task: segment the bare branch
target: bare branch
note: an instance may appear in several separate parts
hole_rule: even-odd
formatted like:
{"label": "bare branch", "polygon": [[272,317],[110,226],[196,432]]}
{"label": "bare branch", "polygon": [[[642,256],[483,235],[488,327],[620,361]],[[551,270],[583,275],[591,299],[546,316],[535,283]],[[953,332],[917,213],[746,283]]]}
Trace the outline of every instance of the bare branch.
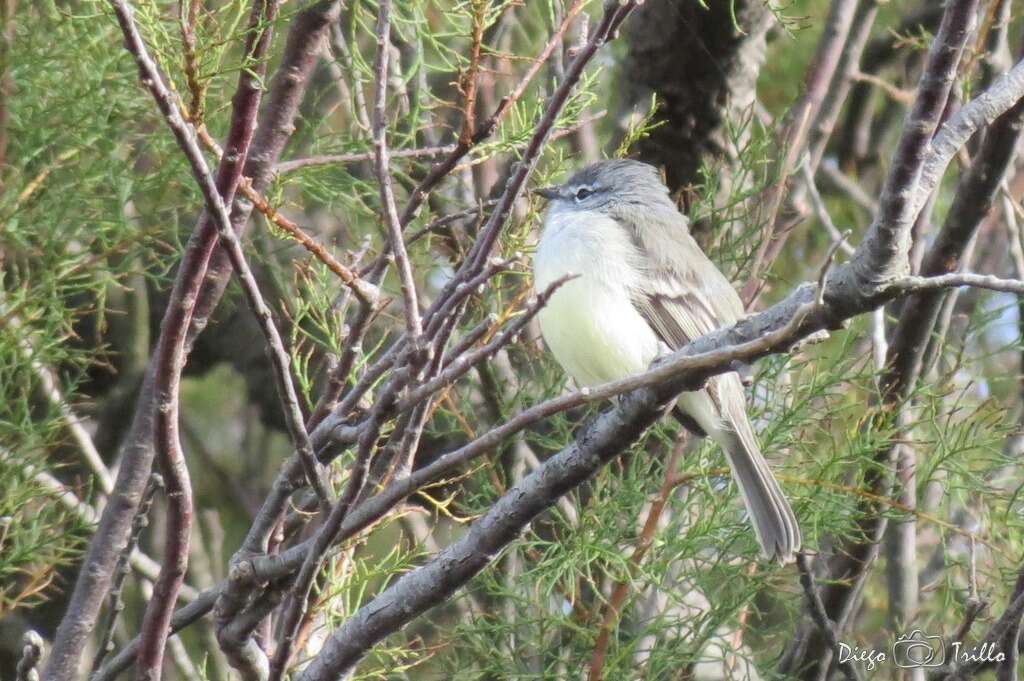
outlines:
{"label": "bare branch", "polygon": [[136,513],[128,544],[119,559],[110,592],[106,623],[104,624],[97,649],[97,653],[92,663],[92,675],[97,672],[107,654],[114,650],[114,633],[117,620],[124,608],[122,597],[123,584],[129,570],[129,558],[136,549],[141,533],[148,523],[148,515],[154,495],[164,486],[162,478],[157,474],[153,474]]}
{"label": "bare branch", "polygon": [[389,152],[387,146],[385,108],[387,96],[387,80],[390,45],[391,9],[390,0],[380,0],[376,31],[377,45],[377,60],[375,70],[375,93],[373,117],[373,139],[377,176],[386,232],[398,271],[405,310],[406,330],[410,340],[414,346],[418,344],[422,328],[414,278],[402,234],[403,226],[398,216],[389,168]]}
{"label": "bare branch", "polygon": [[[75,676],[83,649],[94,628],[121,549],[127,541],[137,505],[149,478],[154,454],[153,442],[156,360],[149,365],[123,452],[122,461],[115,487],[79,572],[72,596],[55,638],[45,669],[48,681],[71,681]],[[164,318],[154,357],[160,357],[179,342],[177,336],[198,332],[213,305],[199,306],[198,298],[216,245],[217,234],[209,215],[204,213],[199,220],[181,261]],[[265,71],[264,55],[270,43],[269,29],[251,32],[246,54],[251,55],[252,67],[241,71],[226,146],[230,153],[219,165],[217,180],[220,196],[232,197],[241,175],[241,167],[254,132],[262,91],[258,84]]]}
{"label": "bare branch", "polygon": [[[312,156],[278,163],[274,170],[279,174],[285,174],[306,168],[330,165],[339,165],[375,161],[376,157],[375,151],[338,154],[329,154]],[[428,158],[450,153],[456,148],[455,144],[411,149],[392,150],[389,154],[390,158]]]}
{"label": "bare branch", "polygon": [[[927,169],[938,163],[944,169],[952,157],[952,151],[946,156],[939,150],[947,148],[940,140],[942,132],[932,141],[940,122],[975,15],[978,3],[974,0],[961,0],[948,3],[940,28],[929,52],[914,105],[908,115],[882,192],[879,210],[858,252],[863,257],[855,258],[852,272],[860,282],[879,282],[908,271],[908,256],[910,245],[910,230],[926,199],[934,190],[935,182],[929,182]],[[954,118],[959,119],[968,108],[979,106],[974,101],[959,112]],[[944,131],[950,128],[951,121],[942,127]],[[1005,111],[1018,97],[1007,103]],[[965,136],[957,148],[968,140]]]}
{"label": "bare branch", "polygon": [[[796,557],[796,562],[800,576],[800,582],[808,601],[808,609],[816,625],[825,638],[837,659],[839,659],[839,642],[835,625],[829,618],[819,593],[814,576],[812,567],[806,553],[800,551]],[[848,659],[837,664],[849,681],[860,681],[860,676],[854,664]]]}
{"label": "bare branch", "polygon": [[774,261],[782,249],[794,225],[790,216],[780,213],[786,195],[791,174],[798,169],[799,160],[807,148],[809,134],[830,89],[839,90],[844,74],[838,70],[842,58],[847,49],[849,35],[859,0],[832,0],[823,34],[805,77],[803,96],[790,110],[779,133],[780,139],[778,161],[772,171],[775,181],[767,190],[763,202],[763,223],[767,229],[750,265],[748,282],[740,295],[748,308],[763,288],[762,274]]}

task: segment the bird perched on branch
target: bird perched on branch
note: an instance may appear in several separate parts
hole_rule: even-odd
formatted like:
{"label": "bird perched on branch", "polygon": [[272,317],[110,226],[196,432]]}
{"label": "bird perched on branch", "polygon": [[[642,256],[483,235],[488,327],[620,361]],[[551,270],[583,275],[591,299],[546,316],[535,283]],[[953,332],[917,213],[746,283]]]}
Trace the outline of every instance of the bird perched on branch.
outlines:
{"label": "bird perched on branch", "polygon": [[[565,274],[579,275],[556,291],[538,317],[542,333],[554,357],[582,388],[644,372],[654,359],[721,327],[731,325],[743,316],[743,304],[728,280],[706,256],[689,233],[687,218],[677,209],[655,167],[628,159],[598,162],[583,168],[562,185],[534,190],[549,201],[541,238],[534,257],[535,289],[542,290]],[[747,508],[762,552],[767,557],[788,563],[801,545],[800,531],[793,512],[762,453],[746,412],[746,400],[740,376],[734,371],[715,376],[699,391],[682,393],[675,402],[685,421],[721,445]]]}

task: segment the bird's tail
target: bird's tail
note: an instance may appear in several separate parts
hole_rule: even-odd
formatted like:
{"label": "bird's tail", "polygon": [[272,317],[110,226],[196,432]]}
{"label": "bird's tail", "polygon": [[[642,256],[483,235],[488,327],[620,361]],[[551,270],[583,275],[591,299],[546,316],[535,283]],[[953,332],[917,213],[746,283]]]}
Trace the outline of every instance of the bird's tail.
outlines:
{"label": "bird's tail", "polygon": [[722,447],[740,491],[764,556],[785,563],[791,562],[801,545],[801,535],[798,523],[791,508],[761,451],[746,412],[745,396],[739,377],[735,374],[724,374],[712,380],[708,387],[716,392],[716,399],[712,399],[706,391],[682,394],[677,404],[704,431]]}
{"label": "bird's tail", "polygon": [[749,440],[733,429],[723,429],[713,434],[723,448],[751,520],[758,542],[765,557],[784,563],[792,561],[801,544],[801,533],[793,511],[762,454],[752,434]]}

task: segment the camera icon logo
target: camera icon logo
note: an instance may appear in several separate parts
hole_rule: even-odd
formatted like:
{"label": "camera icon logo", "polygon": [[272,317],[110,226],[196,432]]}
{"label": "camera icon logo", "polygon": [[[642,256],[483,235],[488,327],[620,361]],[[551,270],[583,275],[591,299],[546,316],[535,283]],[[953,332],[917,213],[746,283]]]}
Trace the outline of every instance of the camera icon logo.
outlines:
{"label": "camera icon logo", "polygon": [[892,660],[897,667],[904,668],[938,667],[945,663],[945,646],[941,635],[927,635],[919,629],[915,629],[909,634],[900,635],[894,643],[892,649]]}

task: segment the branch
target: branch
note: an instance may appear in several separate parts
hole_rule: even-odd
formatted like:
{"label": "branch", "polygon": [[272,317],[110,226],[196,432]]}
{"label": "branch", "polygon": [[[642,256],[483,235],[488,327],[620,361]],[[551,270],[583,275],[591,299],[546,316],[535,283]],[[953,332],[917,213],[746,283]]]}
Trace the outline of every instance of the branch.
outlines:
{"label": "branch", "polygon": [[[801,551],[797,553],[796,561],[800,577],[800,582],[808,601],[808,609],[816,625],[825,638],[837,659],[839,659],[839,643],[835,625],[829,618],[818,591],[811,565],[806,553]],[[854,664],[848,659],[837,664],[849,681],[860,681],[860,676]]]}
{"label": "branch", "polygon": [[1010,71],[997,78],[987,90],[962,108],[942,125],[931,144],[931,152],[922,167],[918,199],[922,204],[927,194],[936,187],[952,158],[968,141],[972,136],[1012,107],[1024,96],[1024,60],[1017,63]]}
{"label": "branch", "polygon": [[[654,542],[654,538],[661,517],[672,493],[682,481],[682,477],[677,475],[677,468],[687,441],[686,433],[684,429],[673,444],[671,453],[663,473],[664,477],[656,497],[651,502],[639,537],[629,559],[629,580],[634,579],[644,557]],[[609,642],[630,588],[630,580],[616,583],[604,608],[604,613],[591,656],[587,681],[601,681]]]}
{"label": "branch", "polygon": [[[330,496],[307,435],[290,371],[290,359],[246,260],[226,207],[191,128],[182,118],[173,98],[148,54],[131,16],[131,8],[122,0],[112,0],[129,50],[135,57],[144,85],[149,89],[188,160],[206,202],[207,212],[213,216],[219,236],[238,275],[247,299],[265,335],[271,354],[275,379],[294,446],[306,468],[307,478],[326,509]],[[147,608],[139,659],[139,677],[158,677],[173,603],[187,564],[188,539],[191,516],[191,490],[185,465],[181,456],[177,430],[178,384],[184,360],[184,346],[179,344],[161,363],[157,371],[157,385],[162,386],[161,376],[166,376],[166,390],[159,390],[157,448],[162,460],[172,511],[168,525],[168,540],[164,569],[154,588],[154,597]],[[276,5],[272,3],[266,6],[254,5],[253,25],[274,16]],[[223,158],[240,165],[240,159],[232,156],[230,151]]]}
{"label": "branch", "polygon": [[17,663],[16,672],[16,681],[39,681],[39,674],[36,668],[40,661],[42,656],[44,642],[41,636],[33,630],[27,630],[22,638],[21,647],[21,655]]}
{"label": "branch", "polygon": [[[375,151],[332,154],[319,155],[281,162],[276,165],[275,172],[281,175],[305,168],[329,165],[339,165],[375,161],[376,155]],[[456,144],[444,145],[420,148],[395,150],[390,152],[391,158],[425,158],[434,157],[453,152],[456,148]]]}
{"label": "branch", "polygon": [[929,293],[959,287],[966,286],[1007,293],[1024,294],[1024,280],[1002,278],[989,275],[970,273],[955,272],[950,274],[931,276],[911,276],[901,277],[887,284],[886,288],[891,289],[899,296],[905,295],[909,293]]}
{"label": "branch", "polygon": [[410,340],[414,345],[418,344],[422,329],[414,278],[402,234],[403,227],[398,216],[389,168],[389,153],[387,148],[385,107],[387,96],[387,80],[390,45],[390,18],[391,0],[380,0],[376,31],[377,49],[374,84],[375,92],[373,119],[373,141],[375,156],[375,165],[386,232],[391,252],[395,259],[400,281],[405,310],[406,330]]}
{"label": "branch", "polygon": [[118,562],[109,596],[106,621],[99,639],[99,643],[92,667],[93,675],[100,668],[106,655],[114,650],[114,635],[117,619],[124,608],[122,597],[123,583],[129,572],[129,558],[136,549],[142,531],[149,523],[148,515],[154,495],[164,486],[162,478],[154,473],[139,505],[133,524],[129,541]]}
{"label": "branch", "polygon": [[[908,115],[882,191],[879,210],[855,258],[850,272],[861,282],[881,283],[887,279],[907,272],[911,228],[927,198],[934,191],[937,180],[929,181],[927,167],[945,168],[952,157],[952,151],[946,157],[941,150],[948,148],[940,142],[941,134],[932,142],[947,101],[976,12],[978,0],[953,0],[948,5],[928,55],[914,104]],[[953,119],[960,119],[966,109],[978,106],[975,101],[960,111]],[[1007,110],[1020,95],[1008,102],[1001,112]],[[956,148],[968,141],[966,136]],[[1020,88],[1024,93],[1024,76]],[[1006,88],[1001,83],[993,87]],[[949,129],[951,121],[943,127]]]}
{"label": "branch", "polygon": [[[81,567],[67,609],[58,629],[43,675],[50,681],[71,681],[77,673],[82,652],[94,628],[121,549],[127,542],[136,508],[150,475],[154,453],[153,447],[156,359],[190,333],[190,325],[195,334],[202,325],[193,314],[216,243],[217,234],[209,215],[204,213],[200,218],[182,258],[161,327],[161,332],[138,399],[132,424],[122,451],[122,460],[117,481]],[[264,56],[270,41],[269,27],[264,31],[249,31],[250,41],[258,35],[262,38],[249,46],[245,54],[251,54],[252,67],[240,71],[238,88],[233,100],[227,147],[231,153],[219,164],[217,180],[218,190],[222,196],[231,197],[241,176],[240,164],[246,157],[246,151],[253,134],[262,91],[258,84],[265,71]],[[213,307],[209,305],[199,318],[204,318]]]}
{"label": "branch", "polygon": [[[250,178],[242,176],[238,189],[254,208],[295,240],[304,248],[318,259],[355,293],[360,300],[368,304],[375,304],[380,295],[377,287],[361,279],[352,271],[340,263],[320,244],[297,224],[281,214],[270,204],[268,200],[255,189]],[[215,153],[219,159],[223,157],[223,151],[204,128],[197,128],[196,132],[200,140],[207,148]]]}
{"label": "branch", "polygon": [[[909,498],[913,487],[911,454],[898,441],[906,436],[904,405],[921,376],[924,356],[949,286],[966,285],[1019,294],[1023,292],[1022,282],[981,275],[958,272],[968,247],[989,210],[1014,155],[1024,116],[1024,102],[1018,102],[997,119],[988,131],[970,169],[962,176],[946,221],[924,259],[919,277],[899,277],[889,284],[895,289],[914,294],[904,304],[886,356],[880,383],[881,399],[879,414],[897,427],[897,431],[877,448],[873,456],[879,467],[868,474],[866,483],[874,494],[888,496],[892,483],[892,470],[898,474]],[[842,624],[846,623],[840,613],[851,611],[859,597],[860,585],[877,554],[876,540],[886,531],[889,522],[872,501],[858,508],[863,539],[841,546],[830,561],[829,582],[821,593],[829,616]],[[933,145],[924,159],[925,165],[940,154]],[[820,635],[808,644],[807,653],[812,655],[820,642]],[[889,560],[890,573],[895,575],[899,561]],[[891,606],[897,608],[901,600],[893,598]],[[917,191],[931,193],[931,188],[919,187]],[[822,658],[818,663],[819,669],[828,663]],[[794,660],[793,669],[801,666],[803,662]],[[909,596],[915,588],[900,591]]]}
{"label": "branch", "polygon": [[808,141],[808,134],[830,89],[841,87],[834,80],[843,76],[837,70],[846,46],[857,7],[858,0],[832,0],[822,36],[805,77],[804,94],[790,110],[779,134],[780,138],[778,162],[772,170],[773,183],[768,189],[763,201],[765,208],[763,223],[768,229],[761,241],[749,270],[749,279],[740,296],[748,308],[757,297],[764,284],[760,276],[772,263],[781,251],[794,225],[791,217],[780,213],[787,192],[790,175],[798,168],[798,160],[803,153]]}

